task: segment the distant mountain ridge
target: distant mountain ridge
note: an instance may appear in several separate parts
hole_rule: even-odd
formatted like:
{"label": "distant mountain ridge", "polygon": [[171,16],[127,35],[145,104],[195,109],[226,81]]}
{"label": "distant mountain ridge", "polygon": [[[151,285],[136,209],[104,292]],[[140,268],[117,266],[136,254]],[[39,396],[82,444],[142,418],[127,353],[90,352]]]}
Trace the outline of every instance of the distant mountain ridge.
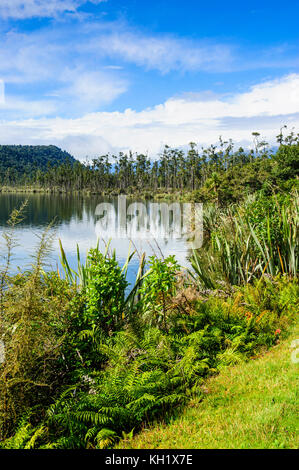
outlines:
{"label": "distant mountain ridge", "polygon": [[6,171],[12,172],[15,174],[29,174],[33,171],[39,170],[44,171],[50,166],[55,167],[67,162],[72,165],[76,162],[75,158],[67,152],[53,145],[46,146],[42,145],[33,146],[31,145],[0,145],[0,171],[3,175]]}

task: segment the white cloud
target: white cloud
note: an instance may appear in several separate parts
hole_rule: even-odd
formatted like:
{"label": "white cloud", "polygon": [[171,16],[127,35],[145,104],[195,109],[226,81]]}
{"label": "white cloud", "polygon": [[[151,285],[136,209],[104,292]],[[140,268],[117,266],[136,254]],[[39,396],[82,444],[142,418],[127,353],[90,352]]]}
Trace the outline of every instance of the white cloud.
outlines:
{"label": "white cloud", "polygon": [[6,86],[6,103],[1,107],[3,115],[6,119],[12,117],[15,109],[15,116],[21,117],[47,115],[74,115],[94,111],[111,102],[127,90],[129,85],[127,80],[122,78],[123,72],[115,67],[107,68],[93,56],[87,56],[79,52],[76,46],[68,36],[68,32],[58,31],[54,34],[51,30],[48,35],[43,32],[36,32],[29,35],[13,32],[3,35],[3,46],[0,50],[0,75]]}
{"label": "white cloud", "polygon": [[91,46],[106,55],[119,57],[123,60],[151,69],[156,69],[163,73],[166,73],[172,70],[203,70],[207,71],[224,70],[228,70],[233,60],[231,47],[224,45],[207,43],[169,37],[158,37],[144,36],[140,34],[134,34],[130,32],[120,32],[109,35],[108,34],[95,38]]}
{"label": "white cloud", "polygon": [[72,84],[65,88],[63,88],[58,92],[60,96],[67,97],[76,98],[78,102],[82,103],[85,105],[92,105],[92,108],[100,106],[111,102],[127,90],[127,84],[125,80],[122,80],[103,72],[88,72],[84,71],[82,72],[72,70],[64,75],[64,80],[65,80]]}
{"label": "white cloud", "polygon": [[276,47],[259,47],[257,51],[256,47],[248,47],[244,50],[244,45],[233,43],[223,43],[211,40],[179,38],[169,35],[146,35],[123,26],[119,24],[112,32],[102,31],[98,35],[96,28],[93,32],[94,36],[92,41],[82,46],[87,50],[93,50],[104,56],[115,58],[149,69],[157,70],[164,74],[177,70],[181,71],[230,72],[260,69],[265,68],[287,68],[299,66],[298,49],[298,44],[281,44]]}
{"label": "white cloud", "polygon": [[[86,0],[1,0],[0,7],[0,17],[6,19],[10,18],[19,19],[23,19],[35,17],[54,17],[61,13],[68,12],[75,13],[80,6],[88,2]],[[96,5],[106,0],[88,0]]]}
{"label": "white cloud", "polygon": [[[21,90],[27,101],[46,100],[50,97],[59,97],[61,108],[67,110],[69,115],[77,114],[79,101],[82,112],[96,111],[101,106],[111,102],[129,88],[128,80],[123,78],[126,72],[120,64],[107,64],[107,57],[116,56],[127,62],[131,61],[149,68],[155,68],[164,73],[173,69],[202,70],[225,68],[230,60],[230,51],[222,46],[199,46],[183,40],[167,39],[154,39],[150,37],[138,36],[123,32],[110,37],[108,25],[99,23],[98,25],[89,24],[86,29],[81,25],[57,27],[33,31],[29,34],[13,31],[2,34],[2,46],[0,50],[0,77],[8,84]],[[116,29],[120,26],[113,24],[112,28]],[[7,94],[11,91],[8,85]]]}
{"label": "white cloud", "polygon": [[52,114],[57,110],[57,104],[52,100],[44,100],[28,101],[21,99],[23,98],[9,96],[7,97],[4,92],[4,99],[0,103],[0,109],[1,115],[4,109],[6,118],[10,116],[14,116],[17,114],[22,115],[23,118],[34,117],[35,118]]}
{"label": "white cloud", "polygon": [[9,83],[20,84],[24,84],[51,79],[62,73],[63,69],[61,66],[63,64],[64,54],[63,46],[56,43],[51,35],[47,37],[41,32],[36,32],[29,35],[12,31],[2,35],[1,39],[0,60],[0,72],[3,79]]}
{"label": "white cloud", "polygon": [[71,152],[77,157],[93,156],[102,152],[123,150],[148,151],[152,155],[157,154],[165,143],[174,146],[186,146],[191,140],[207,145],[217,141],[220,134],[225,138],[231,138],[236,142],[246,146],[251,140],[251,131],[258,131],[272,143],[284,123],[299,129],[299,74],[292,74],[279,79],[255,85],[245,93],[236,93],[229,96],[223,96],[200,99],[190,97],[186,99],[173,98],[160,105],[139,112],[129,109],[122,112],[102,112],[89,114],[77,119],[33,119],[5,122],[0,126],[0,138],[2,143],[55,144]]}
{"label": "white cloud", "polygon": [[52,90],[46,93],[38,99],[31,98],[23,99],[21,95],[16,95],[3,93],[3,100],[1,92],[4,87],[0,86],[0,111],[3,119],[5,115],[5,120],[14,119],[19,115],[23,119],[28,117],[37,118],[43,116],[74,114],[79,115],[99,109],[105,105],[110,103],[127,90],[128,86],[127,81],[116,77],[107,71],[97,72],[90,72],[75,70],[67,70],[62,78],[57,84],[58,88]]}

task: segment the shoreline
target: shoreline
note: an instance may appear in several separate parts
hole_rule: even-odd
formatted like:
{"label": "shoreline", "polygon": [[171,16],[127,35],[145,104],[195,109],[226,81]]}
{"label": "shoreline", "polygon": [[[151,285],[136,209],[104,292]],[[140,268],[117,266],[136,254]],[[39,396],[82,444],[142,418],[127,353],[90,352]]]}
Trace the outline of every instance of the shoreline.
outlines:
{"label": "shoreline", "polygon": [[93,196],[116,197],[123,194],[129,198],[134,198],[139,197],[143,199],[162,200],[169,200],[181,202],[192,202],[199,198],[187,191],[165,192],[166,191],[153,193],[149,190],[139,191],[126,191],[122,190],[100,191],[86,189],[74,190],[67,190],[60,188],[13,187],[2,186],[4,187],[0,187],[0,194],[26,194],[55,195],[74,196],[72,195]]}

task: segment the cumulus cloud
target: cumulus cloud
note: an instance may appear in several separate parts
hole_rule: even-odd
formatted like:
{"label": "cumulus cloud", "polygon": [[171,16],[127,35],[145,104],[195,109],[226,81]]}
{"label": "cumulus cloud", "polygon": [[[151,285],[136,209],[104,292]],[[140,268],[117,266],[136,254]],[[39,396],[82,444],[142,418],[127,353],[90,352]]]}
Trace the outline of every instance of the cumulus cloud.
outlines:
{"label": "cumulus cloud", "polygon": [[0,138],[3,143],[33,143],[56,144],[71,152],[77,157],[81,158],[111,151],[128,150],[147,152],[154,157],[166,143],[172,146],[186,146],[191,140],[206,145],[216,142],[220,134],[225,138],[231,138],[236,142],[243,145],[251,143],[251,131],[259,131],[270,143],[274,141],[280,127],[285,124],[299,128],[299,74],[291,74],[276,80],[269,81],[255,85],[245,92],[222,96],[211,95],[210,99],[205,96],[203,101],[200,97],[173,98],[160,105],[138,112],[129,108],[122,112],[105,112],[91,113],[76,119],[31,119],[2,123],[0,130]]}
{"label": "cumulus cloud", "polygon": [[[1,0],[0,7],[0,17],[6,19],[10,18],[17,19],[23,19],[35,17],[54,17],[62,13],[69,12],[73,13],[76,12],[78,8],[87,2],[87,0]],[[91,3],[98,4],[106,0],[89,0]]]}

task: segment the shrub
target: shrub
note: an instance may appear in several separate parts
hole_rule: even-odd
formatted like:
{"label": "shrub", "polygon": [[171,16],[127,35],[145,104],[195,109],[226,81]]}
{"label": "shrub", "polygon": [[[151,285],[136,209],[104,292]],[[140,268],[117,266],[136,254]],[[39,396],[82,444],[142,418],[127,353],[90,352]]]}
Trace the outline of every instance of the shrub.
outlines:
{"label": "shrub", "polygon": [[172,305],[172,299],[176,292],[177,276],[180,268],[174,256],[170,256],[164,260],[163,260],[153,256],[149,258],[149,271],[144,279],[141,287],[139,290],[140,299],[139,306],[146,315],[150,323],[161,326],[161,324],[166,331],[167,328],[167,316]]}
{"label": "shrub", "polygon": [[128,285],[124,275],[115,258],[115,254],[111,257],[104,256],[98,249],[91,249],[88,254],[88,281],[86,287],[86,307],[84,315],[86,324],[92,326],[96,326],[107,332],[115,330],[120,327],[124,318],[125,291]]}

